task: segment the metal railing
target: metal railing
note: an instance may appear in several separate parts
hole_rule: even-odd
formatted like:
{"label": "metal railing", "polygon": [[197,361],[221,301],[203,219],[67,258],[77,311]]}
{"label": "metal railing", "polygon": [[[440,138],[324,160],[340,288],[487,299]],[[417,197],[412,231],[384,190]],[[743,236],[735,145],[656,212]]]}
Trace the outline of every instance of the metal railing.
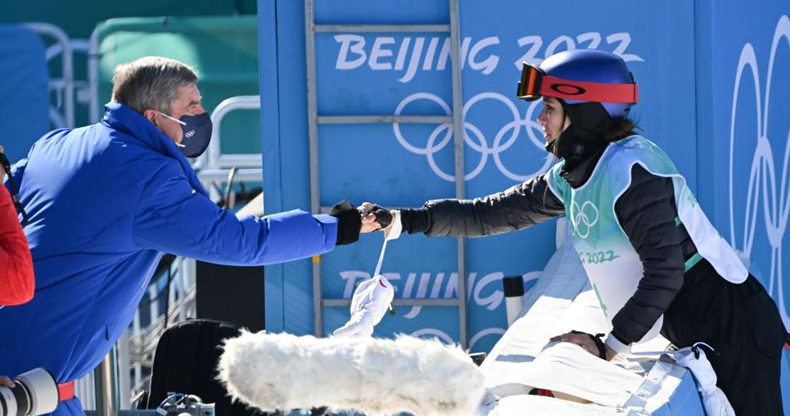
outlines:
{"label": "metal railing", "polygon": [[222,138],[221,133],[222,123],[226,115],[233,111],[242,110],[260,110],[260,96],[254,96],[238,96],[225,99],[212,111],[211,118],[213,126],[212,137],[206,152],[192,164],[198,177],[207,189],[212,199],[216,201],[220,198],[217,187],[207,185],[228,182],[231,169],[236,169],[233,175],[235,181],[242,182],[262,182],[263,178],[262,167],[262,157],[261,153],[241,154],[222,154],[221,149]]}
{"label": "metal railing", "polygon": [[98,40],[99,26],[93,31],[89,40],[88,59],[88,76],[89,98],[89,122],[93,124],[100,121],[100,112],[98,92],[98,68],[101,57],[99,50]]}
{"label": "metal railing", "polygon": [[[114,415],[119,410],[129,410],[131,406],[131,398],[147,389],[152,368],[154,351],[161,335],[168,326],[177,322],[196,317],[195,260],[178,257],[169,268],[170,278],[166,286],[160,287],[157,282],[163,277],[155,276],[134,318],[131,327],[126,329],[113,350],[96,370],[76,382],[75,393],[80,399],[85,410],[96,410],[98,415]],[[160,310],[159,301],[164,292],[168,295],[167,302],[168,306],[167,311]],[[145,326],[141,324],[144,307],[150,318],[150,323]]]}
{"label": "metal railing", "polygon": [[49,115],[51,123],[57,128],[75,128],[75,109],[73,55],[71,42],[67,34],[57,26],[46,23],[33,22],[25,24],[41,36],[47,36],[55,40],[56,44],[46,50],[46,61],[48,62],[60,55],[62,59],[62,71],[61,78],[51,78],[49,82],[49,92],[55,92],[57,99],[55,105],[50,105]]}
{"label": "metal railing", "polygon": [[254,154],[221,154],[221,127],[222,121],[227,114],[233,111],[240,110],[260,110],[260,95],[253,96],[237,96],[226,99],[219,104],[213,111],[211,115],[211,119],[213,124],[212,139],[205,154],[199,158],[194,166],[197,169],[205,168],[210,169],[219,169],[235,167],[242,168],[256,168],[260,169],[262,166],[262,157],[260,153]]}

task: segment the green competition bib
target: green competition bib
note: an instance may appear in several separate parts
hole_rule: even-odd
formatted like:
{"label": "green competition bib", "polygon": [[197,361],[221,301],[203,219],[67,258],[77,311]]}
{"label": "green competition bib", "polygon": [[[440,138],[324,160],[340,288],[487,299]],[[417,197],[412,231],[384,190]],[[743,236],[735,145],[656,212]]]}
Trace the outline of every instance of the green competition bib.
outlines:
{"label": "green competition bib", "polygon": [[[633,166],[638,163],[653,175],[672,178],[678,215],[678,223],[684,224],[698,251],[699,256],[708,260],[722,277],[735,284],[744,282],[749,274],[735,252],[714,228],[700,208],[693,194],[671,161],[659,147],[645,138],[635,135],[610,144],[605,151],[587,182],[575,190],[559,174],[565,162],[560,162],[551,169],[549,177],[549,188],[563,202],[573,237],[573,243],[600,302],[602,311],[610,324],[616,314],[634,294],[643,275],[643,267],[639,257],[617,219],[614,207],[617,200],[628,188],[631,182],[631,171]],[[662,317],[641,341],[646,341],[658,334],[663,321]]]}

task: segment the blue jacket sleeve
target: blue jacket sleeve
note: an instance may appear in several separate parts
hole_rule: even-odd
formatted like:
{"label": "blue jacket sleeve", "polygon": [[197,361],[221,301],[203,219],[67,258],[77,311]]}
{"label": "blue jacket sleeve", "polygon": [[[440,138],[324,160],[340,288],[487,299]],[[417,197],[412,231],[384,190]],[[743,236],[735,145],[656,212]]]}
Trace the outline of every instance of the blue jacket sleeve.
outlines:
{"label": "blue jacket sleeve", "polygon": [[135,242],[140,246],[213,263],[233,265],[262,265],[279,263],[328,252],[335,247],[338,220],[328,215],[312,215],[304,211],[294,210],[261,218],[251,217],[240,220],[231,212],[219,207],[204,195],[194,190],[178,166],[172,165],[161,168],[143,190],[135,215],[133,234]]}

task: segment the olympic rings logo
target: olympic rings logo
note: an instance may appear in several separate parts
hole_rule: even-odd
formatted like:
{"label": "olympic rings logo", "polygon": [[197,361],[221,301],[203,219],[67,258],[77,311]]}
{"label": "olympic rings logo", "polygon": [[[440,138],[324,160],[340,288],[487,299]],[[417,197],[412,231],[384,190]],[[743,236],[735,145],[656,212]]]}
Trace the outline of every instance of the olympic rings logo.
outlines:
{"label": "olympic rings logo", "polygon": [[[410,334],[411,336],[429,339],[436,338],[448,345],[453,345],[457,342],[446,332],[436,328],[424,328],[413,332]],[[491,335],[495,335],[499,337],[505,334],[505,329],[493,327],[491,328],[483,329],[471,337],[469,341],[469,349],[473,348],[476,343],[482,338]]]}
{"label": "olympic rings logo", "polygon": [[[776,166],[768,134],[768,118],[772,79],[776,54],[780,41],[784,37],[790,52],[790,19],[785,14],[779,18],[773,38],[766,84],[764,101],[761,101],[761,90],[757,59],[753,46],[749,43],[745,44],[741,52],[735,80],[732,107],[729,164],[729,202],[730,240],[732,245],[750,256],[754,245],[758,211],[761,201],[766,235],[772,249],[768,293],[773,294],[776,285],[776,298],[785,326],[790,328],[790,317],[787,313],[783,291],[782,242],[787,226],[790,213],[790,193],[788,193],[788,170],[790,166],[790,131],[786,139],[780,188],[777,190]],[[751,163],[743,227],[743,240],[741,245],[737,245],[735,234],[734,201],[735,196],[734,187],[735,132],[739,93],[742,77],[748,68],[753,80],[757,114],[757,144]],[[787,69],[779,73],[788,73]]]}
{"label": "olympic rings logo", "polygon": [[[522,128],[526,130],[529,140],[539,149],[544,149],[541,126],[534,120],[534,113],[540,101],[531,102],[523,118],[513,102],[501,94],[490,92],[486,92],[475,95],[463,107],[464,144],[473,150],[481,154],[480,162],[469,172],[465,172],[464,177],[465,181],[473,179],[482,172],[491,156],[499,171],[505,176],[515,181],[521,182],[547,170],[552,162],[548,157],[542,167],[536,171],[526,174],[515,173],[504,165],[501,154],[511,148],[519,136]],[[411,144],[404,136],[398,123],[393,123],[393,131],[399,143],[408,151],[415,154],[426,156],[429,165],[435,174],[445,180],[451,182],[455,181],[454,175],[443,171],[436,163],[435,155],[449,145],[453,136],[453,126],[450,122],[442,124],[435,128],[429,136],[426,147],[418,147]],[[492,145],[489,147],[487,138],[479,127],[465,120],[471,107],[483,100],[492,100],[503,104],[512,116],[512,120],[503,126],[494,137]],[[452,114],[450,107],[445,101],[433,94],[424,92],[410,95],[401,101],[395,111],[395,115],[401,115],[404,109],[411,103],[418,100],[428,100],[438,104],[447,116]],[[539,136],[535,134],[535,130],[539,132]]]}
{"label": "olympic rings logo", "polygon": [[573,226],[572,231],[573,235],[577,234],[582,238],[586,238],[589,234],[592,227],[596,225],[599,219],[599,212],[596,206],[590,201],[586,201],[580,206],[576,201],[572,201],[569,216],[570,221]]}

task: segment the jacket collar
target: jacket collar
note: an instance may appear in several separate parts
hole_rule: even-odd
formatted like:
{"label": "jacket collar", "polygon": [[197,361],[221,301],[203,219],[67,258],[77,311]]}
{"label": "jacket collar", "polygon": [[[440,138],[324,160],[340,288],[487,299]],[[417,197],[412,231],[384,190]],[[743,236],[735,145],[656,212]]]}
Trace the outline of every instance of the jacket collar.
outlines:
{"label": "jacket collar", "polygon": [[165,135],[140,113],[121,103],[108,103],[105,107],[105,114],[102,122],[112,128],[126,133],[146,147],[158,153],[175,159],[182,168],[192,187],[200,193],[209,196],[200,183],[194,170],[187,159],[178,149],[173,140]]}

